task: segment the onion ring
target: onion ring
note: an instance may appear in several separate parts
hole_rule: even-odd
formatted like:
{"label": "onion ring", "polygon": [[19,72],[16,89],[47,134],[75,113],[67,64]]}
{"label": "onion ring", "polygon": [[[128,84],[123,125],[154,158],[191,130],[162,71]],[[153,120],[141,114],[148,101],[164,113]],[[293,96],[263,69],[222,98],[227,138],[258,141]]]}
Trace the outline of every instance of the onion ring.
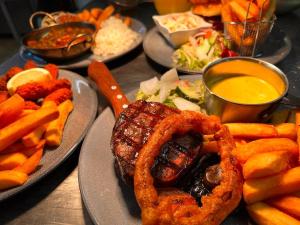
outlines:
{"label": "onion ring", "polygon": [[[169,116],[162,121],[156,126],[155,131],[141,150],[137,159],[134,177],[134,190],[137,201],[142,211],[142,221],[144,225],[216,225],[220,224],[239,203],[241,199],[242,191],[242,180],[240,171],[238,170],[236,161],[231,152],[234,147],[234,142],[228,130],[225,126],[221,125],[219,119],[214,116],[207,116],[200,113],[188,111],[182,111],[181,113]],[[202,197],[202,207],[198,206],[195,201],[188,204],[184,204],[174,207],[174,202],[187,198],[187,192],[179,196],[176,194],[171,194],[166,196],[156,190],[154,186],[154,180],[151,174],[151,168],[157,155],[159,154],[161,146],[167,141],[171,139],[173,134],[177,133],[182,134],[192,130],[205,135],[214,135],[220,150],[219,154],[221,159],[220,166],[222,170],[222,176],[221,183],[211,191],[213,192],[207,196]]]}

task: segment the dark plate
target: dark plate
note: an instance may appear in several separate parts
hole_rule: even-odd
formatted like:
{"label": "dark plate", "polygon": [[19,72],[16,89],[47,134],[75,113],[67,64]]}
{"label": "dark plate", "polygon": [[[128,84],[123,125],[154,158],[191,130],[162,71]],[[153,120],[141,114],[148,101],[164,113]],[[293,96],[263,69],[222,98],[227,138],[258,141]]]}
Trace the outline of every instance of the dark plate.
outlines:
{"label": "dark plate", "polygon": [[88,81],[81,76],[75,73],[69,71],[63,70],[59,70],[59,76],[65,78],[69,79],[72,83],[73,99],[74,108],[67,121],[64,131],[63,135],[63,139],[61,145],[55,149],[49,149],[45,148],[45,152],[42,159],[40,164],[40,168],[30,176],[29,180],[23,185],[19,187],[13,188],[6,191],[0,192],[0,201],[4,200],[26,189],[38,181],[49,173],[59,165],[64,162],[70,154],[74,151],[76,147],[82,140],[85,135],[92,124],[95,118],[97,111],[97,106],[98,102],[96,93],[89,85]]}
{"label": "dark plate", "polygon": [[[136,202],[133,190],[133,188],[126,185],[120,180],[115,173],[114,166],[114,158],[111,151],[110,142],[112,131],[115,121],[114,115],[111,108],[107,107],[96,120],[85,139],[80,153],[79,164],[79,182],[82,199],[94,223],[98,225],[104,225],[108,224],[115,225],[139,225],[141,224],[139,207]],[[248,225],[248,217],[243,207],[239,207],[232,215],[227,218],[223,225]],[[180,79],[188,79],[192,80],[201,78],[201,76],[184,76]],[[130,100],[134,100],[135,90],[127,95]]]}
{"label": "dark plate", "polygon": [[[132,20],[131,29],[132,29],[140,34],[140,36],[138,39],[130,48],[119,54],[110,56],[105,58],[101,58],[101,57],[94,55],[90,52],[87,53],[77,58],[70,60],[62,62],[54,62],[57,64],[59,68],[64,69],[73,69],[87,67],[90,63],[92,60],[96,60],[106,62],[108,62],[115,59],[120,57],[128,53],[133,50],[142,43],[142,42],[147,30],[144,24],[141,22],[137,20],[132,18]],[[41,66],[48,63],[47,62],[47,61],[40,57],[35,55],[23,47],[21,47],[19,51],[21,58],[25,60],[25,61],[30,59],[35,61]]]}
{"label": "dark plate", "polygon": [[[156,26],[155,27],[149,31],[145,37],[143,42],[143,46],[144,50],[148,57],[149,57],[154,61],[159,64],[168,68],[173,68],[172,55],[175,50],[159,32]],[[277,63],[284,59],[289,53],[291,49],[292,44],[290,39],[286,34],[282,32],[275,26],[266,42],[258,59],[264,60],[273,64]],[[197,71],[195,70],[189,70],[185,68],[180,68],[180,66],[177,70],[184,73],[202,73],[202,70]]]}

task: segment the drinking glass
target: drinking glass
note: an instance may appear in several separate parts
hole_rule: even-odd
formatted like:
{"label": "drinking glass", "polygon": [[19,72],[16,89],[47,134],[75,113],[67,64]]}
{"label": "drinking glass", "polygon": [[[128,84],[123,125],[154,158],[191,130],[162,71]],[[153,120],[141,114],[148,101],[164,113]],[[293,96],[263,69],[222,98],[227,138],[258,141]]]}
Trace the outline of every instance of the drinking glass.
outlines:
{"label": "drinking glass", "polygon": [[160,15],[164,14],[180,12],[188,11],[191,7],[189,0],[154,0],[154,4],[156,9]]}

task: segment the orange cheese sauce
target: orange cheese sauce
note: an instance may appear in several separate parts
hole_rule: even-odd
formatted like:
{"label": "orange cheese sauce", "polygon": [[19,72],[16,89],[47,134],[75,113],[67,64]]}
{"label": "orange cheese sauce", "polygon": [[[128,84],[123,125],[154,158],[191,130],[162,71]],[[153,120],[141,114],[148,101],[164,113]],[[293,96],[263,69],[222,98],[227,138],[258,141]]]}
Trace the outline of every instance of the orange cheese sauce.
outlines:
{"label": "orange cheese sauce", "polygon": [[228,78],[222,80],[214,84],[211,89],[214,93],[221,97],[225,99],[236,103],[247,104],[257,104],[269,102],[279,97],[280,93],[276,89],[276,88],[266,81],[257,77],[252,76],[248,76],[235,76]]}

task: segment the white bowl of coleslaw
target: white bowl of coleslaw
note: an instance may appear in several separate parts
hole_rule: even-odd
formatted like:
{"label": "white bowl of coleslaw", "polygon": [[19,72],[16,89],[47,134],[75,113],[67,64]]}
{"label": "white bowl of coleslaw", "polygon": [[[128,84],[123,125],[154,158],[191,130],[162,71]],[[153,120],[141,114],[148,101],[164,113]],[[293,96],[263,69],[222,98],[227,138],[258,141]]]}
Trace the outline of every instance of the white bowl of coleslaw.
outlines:
{"label": "white bowl of coleslaw", "polygon": [[189,37],[194,35],[203,29],[206,29],[212,27],[212,24],[205,21],[202,17],[195,15],[190,11],[186,12],[180,13],[174,13],[160,16],[154,15],[153,19],[161,34],[176,48],[185,43],[189,40]]}

